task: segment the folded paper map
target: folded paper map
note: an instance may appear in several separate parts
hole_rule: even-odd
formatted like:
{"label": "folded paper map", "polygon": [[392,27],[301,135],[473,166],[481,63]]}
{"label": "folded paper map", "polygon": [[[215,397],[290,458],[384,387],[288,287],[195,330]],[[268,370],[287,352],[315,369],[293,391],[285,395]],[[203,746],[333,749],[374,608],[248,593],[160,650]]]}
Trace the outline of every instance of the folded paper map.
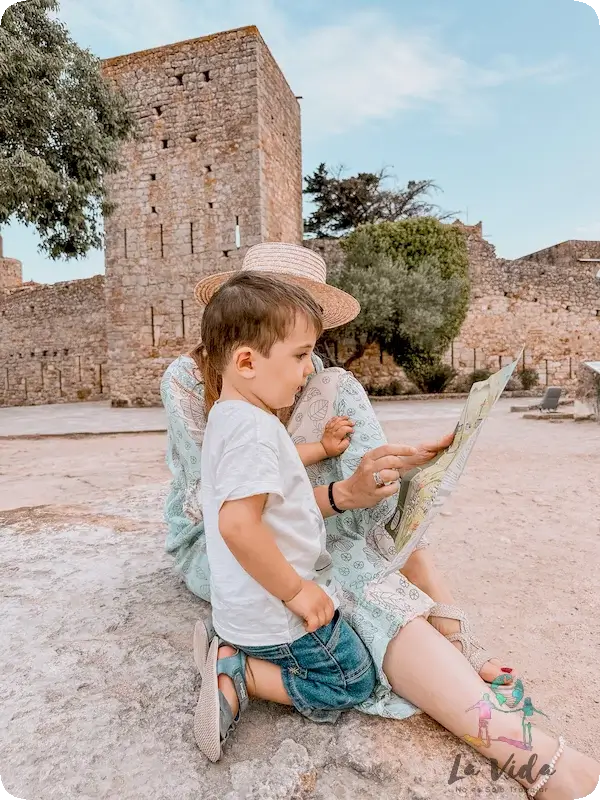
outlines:
{"label": "folded paper map", "polygon": [[399,491],[396,511],[385,527],[395,542],[396,554],[390,561],[384,572],[377,576],[376,582],[397,571],[404,565],[455,486],[462,472],[483,425],[512,375],[519,361],[519,357],[512,363],[504,367],[485,381],[478,382],[473,385],[460,417],[453,442],[450,447],[424,466],[413,469],[403,477]]}

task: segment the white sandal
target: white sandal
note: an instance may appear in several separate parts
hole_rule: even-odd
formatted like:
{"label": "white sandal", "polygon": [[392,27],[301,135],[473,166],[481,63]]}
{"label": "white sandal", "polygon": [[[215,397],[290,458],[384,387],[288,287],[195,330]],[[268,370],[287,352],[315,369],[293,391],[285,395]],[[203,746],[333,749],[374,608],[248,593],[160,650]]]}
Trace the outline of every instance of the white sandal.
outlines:
{"label": "white sandal", "polygon": [[[429,613],[429,617],[458,621],[460,625],[460,630],[445,637],[451,642],[459,642],[462,647],[462,653],[478,675],[486,663],[495,657],[478,642],[472,632],[469,620],[462,609],[453,605],[439,603],[434,606]],[[505,673],[512,684],[513,678],[513,672]]]}

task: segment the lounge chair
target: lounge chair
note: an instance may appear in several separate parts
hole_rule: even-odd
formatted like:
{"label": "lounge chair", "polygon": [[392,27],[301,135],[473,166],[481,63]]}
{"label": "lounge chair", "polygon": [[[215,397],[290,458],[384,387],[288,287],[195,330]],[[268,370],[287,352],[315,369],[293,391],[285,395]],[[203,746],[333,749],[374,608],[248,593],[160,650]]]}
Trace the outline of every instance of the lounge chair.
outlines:
{"label": "lounge chair", "polygon": [[548,387],[541,402],[537,408],[542,412],[547,411],[551,412],[557,410],[559,405],[559,401],[563,390],[559,387]]}

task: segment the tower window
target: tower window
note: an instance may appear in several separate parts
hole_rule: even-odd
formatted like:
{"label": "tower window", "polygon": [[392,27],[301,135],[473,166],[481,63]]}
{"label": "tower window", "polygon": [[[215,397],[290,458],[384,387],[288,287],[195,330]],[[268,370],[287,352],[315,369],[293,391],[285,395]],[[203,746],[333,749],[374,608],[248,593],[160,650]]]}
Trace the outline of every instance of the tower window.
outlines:
{"label": "tower window", "polygon": [[162,142],[162,149],[167,149],[168,147],[168,139],[163,139]]}
{"label": "tower window", "polygon": [[203,78],[204,82],[208,82],[211,80],[210,71],[208,70],[202,73]]}
{"label": "tower window", "polygon": [[183,73],[182,73],[175,75],[177,82],[178,85],[183,85]]}
{"label": "tower window", "polygon": [[157,117],[163,116],[162,115],[163,111],[163,107],[159,105],[160,106],[155,106],[154,109],[156,113]]}

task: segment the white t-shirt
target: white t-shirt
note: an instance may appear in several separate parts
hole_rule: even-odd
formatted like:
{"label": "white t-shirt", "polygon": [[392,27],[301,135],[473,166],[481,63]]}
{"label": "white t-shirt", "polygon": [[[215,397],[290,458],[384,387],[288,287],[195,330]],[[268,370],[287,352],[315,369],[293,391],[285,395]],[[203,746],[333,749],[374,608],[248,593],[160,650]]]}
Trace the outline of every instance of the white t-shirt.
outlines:
{"label": "white t-shirt", "polygon": [[304,580],[315,580],[330,596],[337,609],[341,590],[332,573],[331,558],[325,548],[325,527],[308,476],[290,436],[277,417],[244,401],[224,401],[216,404],[209,414],[202,449],[202,501],[211,586],[211,600],[215,630],[221,638],[234,645],[263,646],[290,643],[306,634],[302,620],[252,578],[237,561],[222,538],[219,529],[219,511],[225,502],[268,493],[263,519],[274,532],[277,545],[286,559]]}

